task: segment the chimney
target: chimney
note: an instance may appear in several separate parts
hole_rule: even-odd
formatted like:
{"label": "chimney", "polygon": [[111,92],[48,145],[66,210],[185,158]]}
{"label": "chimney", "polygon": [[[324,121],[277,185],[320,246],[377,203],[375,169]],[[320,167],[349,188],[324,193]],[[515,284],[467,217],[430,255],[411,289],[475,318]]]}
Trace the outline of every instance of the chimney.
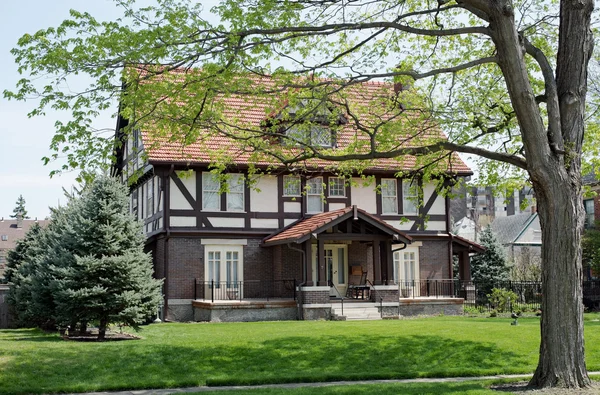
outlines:
{"label": "chimney", "polygon": [[21,214],[17,214],[16,218],[17,222],[17,228],[22,228],[23,226],[23,218]]}

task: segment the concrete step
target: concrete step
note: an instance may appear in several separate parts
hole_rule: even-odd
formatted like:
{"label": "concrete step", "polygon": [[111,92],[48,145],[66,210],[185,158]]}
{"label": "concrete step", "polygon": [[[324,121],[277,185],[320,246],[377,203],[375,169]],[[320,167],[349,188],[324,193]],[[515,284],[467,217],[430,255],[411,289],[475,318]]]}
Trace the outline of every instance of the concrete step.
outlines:
{"label": "concrete step", "polygon": [[374,303],[362,303],[360,304],[352,304],[344,305],[344,311],[342,316],[342,311],[341,306],[332,306],[332,314],[337,318],[345,317],[345,320],[377,320],[381,319],[381,315],[378,309]]}

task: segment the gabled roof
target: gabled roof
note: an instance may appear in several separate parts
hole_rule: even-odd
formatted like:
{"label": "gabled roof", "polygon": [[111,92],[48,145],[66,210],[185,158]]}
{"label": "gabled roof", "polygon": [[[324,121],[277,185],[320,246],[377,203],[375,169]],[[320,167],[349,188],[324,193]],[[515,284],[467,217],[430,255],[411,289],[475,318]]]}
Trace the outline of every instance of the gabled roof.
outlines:
{"label": "gabled roof", "polygon": [[[8,220],[2,219],[0,222],[0,250],[7,249],[13,249],[16,245],[16,241],[23,238],[27,232],[35,223],[39,223],[41,227],[50,221],[42,220],[22,220],[22,227],[17,227],[17,220]],[[3,240],[4,236],[6,236],[7,240]]]}
{"label": "gabled roof", "polygon": [[411,237],[376,217],[355,206],[351,206],[336,210],[317,214],[308,217],[304,217],[285,228],[269,236],[263,240],[263,245],[267,246],[291,243],[301,243],[311,238],[313,234],[317,235],[350,218],[353,218],[358,221],[364,221],[371,225],[383,233],[388,234],[392,239],[408,243],[412,241]]}
{"label": "gabled roof", "polygon": [[470,252],[479,253],[485,252],[486,248],[483,246],[470,240],[454,234],[451,234],[452,241],[454,250],[462,249],[466,250]]}
{"label": "gabled roof", "polygon": [[[242,166],[249,164],[251,152],[243,144],[221,134],[205,136],[201,133],[195,142],[187,142],[173,141],[163,135],[158,137],[149,130],[142,130],[143,145],[150,164],[161,164],[210,165],[215,153],[224,154],[231,158],[234,165]],[[223,120],[236,120],[232,123],[244,125],[244,129],[259,130],[269,119],[277,116],[274,112],[273,103],[278,101],[258,96],[240,95],[232,94],[218,99],[223,106]],[[379,104],[385,96],[389,98],[394,91],[393,83],[367,81],[347,88],[349,92],[346,98],[351,106],[361,108],[354,115],[364,112],[366,118],[370,116],[380,121],[398,117],[387,110],[373,111],[383,106]],[[368,170],[411,171],[420,167],[415,156],[404,156],[397,159],[378,159],[370,161]],[[369,137],[359,131],[354,122],[341,122],[335,137],[337,148],[347,147],[355,139],[368,141]],[[420,122],[418,133],[419,141],[433,142],[448,139],[432,120]],[[439,161],[440,170],[460,175],[471,175],[472,171],[460,158],[457,153],[452,153],[449,160]],[[153,80],[160,81],[168,81],[172,79],[174,83],[182,80],[184,75],[196,71],[184,69],[170,71],[170,75],[160,74],[152,77],[144,66],[139,66],[139,75],[149,78],[143,84],[151,84]],[[320,160],[308,160],[306,166],[312,169],[321,169],[332,165],[332,162]],[[414,146],[414,141],[404,136],[398,136],[396,148]],[[274,159],[265,158],[258,161],[252,161],[253,165],[262,166],[278,165]],[[268,77],[255,77],[254,83],[270,87],[274,84]],[[287,101],[283,98],[280,102],[281,107]],[[226,129],[231,125],[220,125]],[[182,106],[186,104],[177,102]]]}
{"label": "gabled roof", "polygon": [[537,217],[537,213],[524,213],[520,214],[497,218],[491,223],[492,230],[495,234],[500,244],[510,244],[515,242],[519,237],[530,225]]}

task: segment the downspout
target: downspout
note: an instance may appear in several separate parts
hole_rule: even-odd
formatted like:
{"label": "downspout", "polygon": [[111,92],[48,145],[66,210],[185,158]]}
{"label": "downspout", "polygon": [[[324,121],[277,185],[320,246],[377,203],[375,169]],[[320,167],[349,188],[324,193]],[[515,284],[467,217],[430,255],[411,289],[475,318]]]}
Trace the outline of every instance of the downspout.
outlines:
{"label": "downspout", "polygon": [[165,234],[163,253],[164,251],[164,278],[165,280],[163,289],[164,291],[164,308],[163,319],[165,322],[168,318],[169,304],[168,300],[169,290],[169,275],[168,277],[169,269],[169,240],[171,236],[170,223],[170,176],[174,170],[174,166],[172,163],[170,170],[164,178],[162,189],[164,190],[165,197],[164,198],[163,216],[164,220],[163,224],[166,235]]}
{"label": "downspout", "polygon": [[[306,259],[305,252],[304,250],[296,247],[293,247],[291,243],[287,243],[288,248],[292,250],[300,252],[302,254],[303,270],[303,280],[298,286],[299,289],[305,285],[307,276],[307,263]],[[298,314],[298,319],[301,320],[303,319],[302,309],[300,301],[301,298],[298,298],[297,304]],[[299,295],[303,295],[300,292]]]}

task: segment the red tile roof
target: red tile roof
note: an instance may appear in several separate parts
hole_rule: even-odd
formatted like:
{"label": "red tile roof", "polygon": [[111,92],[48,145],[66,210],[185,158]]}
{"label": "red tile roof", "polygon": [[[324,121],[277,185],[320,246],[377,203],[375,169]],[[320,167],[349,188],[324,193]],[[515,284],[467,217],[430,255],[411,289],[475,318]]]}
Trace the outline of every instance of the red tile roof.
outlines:
{"label": "red tile roof", "polygon": [[[296,242],[315,232],[320,233],[329,228],[331,223],[335,220],[342,217],[350,217],[353,213],[355,206],[353,206],[327,212],[316,214],[298,221],[270,236],[263,240],[263,244],[279,244],[287,242]],[[361,209],[356,208],[356,211],[360,218],[366,218],[377,223],[377,228],[387,230],[388,233],[396,234],[410,242],[411,237],[376,217]]]}
{"label": "red tile roof", "polygon": [[[147,126],[142,132],[143,143],[150,163],[210,164],[214,159],[214,153],[226,154],[234,165],[244,165],[250,162],[258,166],[278,165],[274,158],[264,156],[259,159],[251,159],[251,150],[239,142],[218,133],[208,131],[193,142],[170,141],[164,134],[159,136]],[[388,99],[393,91],[393,84],[389,83],[369,81],[347,87],[347,103],[354,114],[360,115],[362,119],[373,124],[393,118],[397,115],[397,111],[385,108],[382,101]],[[284,99],[277,102],[276,97],[231,95],[220,98],[223,105],[223,119],[250,129],[259,130],[266,120],[276,112],[272,106],[283,106]],[[418,146],[447,138],[433,121],[423,121],[416,123],[414,118],[405,117],[403,121],[405,127],[418,128]],[[373,160],[367,165],[368,169],[375,170],[410,171],[420,167],[418,159],[413,156],[404,156],[398,158]],[[348,147],[353,140],[368,141],[369,136],[355,127],[354,122],[350,121],[340,126],[336,136],[336,143],[339,148]],[[454,152],[449,158],[439,163],[441,170],[460,174],[472,174],[470,169]],[[308,168],[323,168],[332,166],[334,163],[321,160],[310,160],[305,162]],[[392,142],[398,147],[408,147],[417,145],[410,136],[406,136],[404,141],[399,137]],[[173,82],[181,82],[184,74],[195,71],[181,69],[169,73]],[[262,86],[273,86],[273,82],[267,78],[257,78],[252,79]],[[148,84],[154,81],[164,82],[168,78],[164,73],[143,82]],[[147,77],[149,72],[142,66],[139,74]],[[221,123],[219,127],[226,128],[226,123]]]}

